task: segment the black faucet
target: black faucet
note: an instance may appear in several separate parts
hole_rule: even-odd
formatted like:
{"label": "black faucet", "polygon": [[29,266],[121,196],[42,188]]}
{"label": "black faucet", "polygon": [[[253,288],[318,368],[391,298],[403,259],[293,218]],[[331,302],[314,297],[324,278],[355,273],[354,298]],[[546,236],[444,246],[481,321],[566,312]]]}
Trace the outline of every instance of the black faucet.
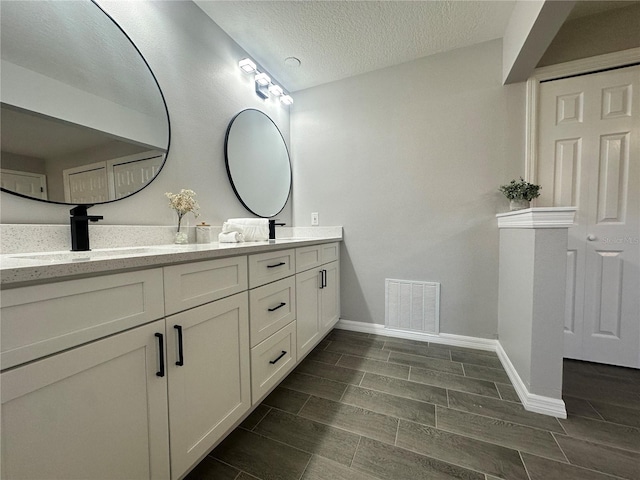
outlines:
{"label": "black faucet", "polygon": [[276,238],[275,227],[278,226],[283,226],[287,224],[283,223],[276,223],[276,219],[270,219],[268,220],[269,228],[269,239],[271,240],[275,240]]}
{"label": "black faucet", "polygon": [[70,219],[71,229],[72,251],[90,251],[88,221],[95,222],[103,219],[103,216],[91,216],[87,214],[87,209],[94,205],[79,205],[70,210],[71,215]]}

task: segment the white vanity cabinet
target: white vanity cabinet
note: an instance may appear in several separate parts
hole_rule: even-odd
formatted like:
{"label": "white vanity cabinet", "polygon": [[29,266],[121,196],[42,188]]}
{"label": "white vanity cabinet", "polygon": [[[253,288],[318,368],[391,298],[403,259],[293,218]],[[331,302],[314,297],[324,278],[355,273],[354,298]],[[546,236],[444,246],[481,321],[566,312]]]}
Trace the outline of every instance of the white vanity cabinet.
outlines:
{"label": "white vanity cabinet", "polygon": [[249,291],[250,317],[252,402],[256,404],[286,376],[295,366],[297,358],[296,351],[296,326],[295,249],[288,249],[249,256],[249,285],[253,288]]}
{"label": "white vanity cabinet", "polygon": [[297,360],[300,361],[331,329],[339,319],[340,307],[339,242],[314,246],[296,248],[296,269],[297,335]]}
{"label": "white vanity cabinet", "polygon": [[164,320],[158,321],[3,372],[0,377],[2,388],[2,479],[68,479],[72,478],[95,479],[169,479],[169,447],[166,392],[167,378],[161,376],[160,344],[164,330]]}

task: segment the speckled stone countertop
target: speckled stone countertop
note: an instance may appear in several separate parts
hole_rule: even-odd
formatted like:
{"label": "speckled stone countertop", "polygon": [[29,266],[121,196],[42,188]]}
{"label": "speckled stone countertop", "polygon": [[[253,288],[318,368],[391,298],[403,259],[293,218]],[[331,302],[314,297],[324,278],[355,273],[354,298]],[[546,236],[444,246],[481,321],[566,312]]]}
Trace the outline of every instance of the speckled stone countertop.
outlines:
{"label": "speckled stone countertop", "polygon": [[122,271],[165,266],[167,265],[257,253],[333,242],[342,240],[341,227],[338,235],[337,230],[326,236],[283,238],[271,241],[235,243],[217,243],[176,245],[170,244],[162,245],[96,249],[86,252],[74,252],[66,251],[4,254],[0,255],[0,284],[3,289],[78,277],[91,276]]}

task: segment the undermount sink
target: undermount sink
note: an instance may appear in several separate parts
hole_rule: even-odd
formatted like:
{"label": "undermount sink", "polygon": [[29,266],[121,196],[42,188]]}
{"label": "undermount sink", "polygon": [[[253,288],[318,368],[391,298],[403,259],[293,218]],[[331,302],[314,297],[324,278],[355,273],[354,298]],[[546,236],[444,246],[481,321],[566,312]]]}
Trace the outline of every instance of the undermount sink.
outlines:
{"label": "undermount sink", "polygon": [[15,259],[33,260],[44,262],[80,262],[109,257],[110,258],[114,257],[162,253],[175,248],[175,245],[160,245],[162,246],[144,247],[124,248],[104,249],[87,251],[71,252],[60,252],[10,255],[10,258]]}

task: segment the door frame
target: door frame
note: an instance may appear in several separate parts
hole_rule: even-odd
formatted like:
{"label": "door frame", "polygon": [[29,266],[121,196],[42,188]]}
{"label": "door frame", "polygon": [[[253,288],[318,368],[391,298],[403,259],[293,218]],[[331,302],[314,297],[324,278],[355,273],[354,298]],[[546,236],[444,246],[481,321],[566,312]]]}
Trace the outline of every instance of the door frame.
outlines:
{"label": "door frame", "polygon": [[526,111],[525,162],[525,178],[528,182],[536,183],[538,172],[538,116],[540,92],[540,83],[546,81],[606,70],[640,63],[640,47],[621,51],[539,68],[535,70],[533,74],[526,82]]}

